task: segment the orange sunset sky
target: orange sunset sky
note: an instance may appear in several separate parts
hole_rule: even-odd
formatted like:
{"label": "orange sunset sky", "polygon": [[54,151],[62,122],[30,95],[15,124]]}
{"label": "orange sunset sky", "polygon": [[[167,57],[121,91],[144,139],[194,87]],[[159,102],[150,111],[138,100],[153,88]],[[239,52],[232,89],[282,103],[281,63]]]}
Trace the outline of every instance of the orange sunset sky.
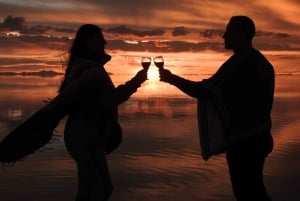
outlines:
{"label": "orange sunset sky", "polygon": [[[3,69],[11,67],[20,62],[29,65],[37,62],[36,58],[42,55],[53,55],[51,51],[58,55],[60,51],[65,51],[79,26],[85,23],[94,23],[102,27],[105,36],[108,41],[107,49],[111,51],[162,52],[171,52],[224,51],[222,36],[229,18],[234,15],[246,15],[252,18],[256,24],[257,34],[254,41],[257,48],[267,51],[289,51],[298,52],[300,48],[300,0],[294,0],[192,0],[74,0],[25,0],[0,0],[0,68]],[[56,65],[57,61],[49,56],[47,60],[47,66]]]}
{"label": "orange sunset sky", "polygon": [[[51,0],[47,1],[41,0],[0,0],[0,21],[2,18],[1,33],[7,32],[10,29],[14,29],[20,32],[38,34],[52,33],[57,30],[62,35],[72,35],[73,29],[84,23],[94,23],[99,25],[104,28],[108,38],[115,39],[141,40],[143,39],[174,40],[179,41],[202,42],[212,40],[213,37],[219,37],[223,32],[229,18],[233,15],[246,15],[251,17],[255,22],[260,36],[267,36],[279,39],[289,40],[289,39],[300,35],[300,0],[229,0],[225,1],[221,0],[125,0],[66,0],[62,1],[58,0]],[[25,22],[21,22],[17,20],[4,23],[7,16],[20,17],[24,18]],[[291,44],[288,48],[299,48],[299,38],[294,46]]]}

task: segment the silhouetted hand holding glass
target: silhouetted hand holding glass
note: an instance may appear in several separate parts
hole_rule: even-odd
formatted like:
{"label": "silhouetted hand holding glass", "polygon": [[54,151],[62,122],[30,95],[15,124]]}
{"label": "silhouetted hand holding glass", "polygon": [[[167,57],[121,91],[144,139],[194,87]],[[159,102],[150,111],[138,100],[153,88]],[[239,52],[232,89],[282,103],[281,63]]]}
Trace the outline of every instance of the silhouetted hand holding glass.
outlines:
{"label": "silhouetted hand holding glass", "polygon": [[158,56],[154,57],[154,64],[160,69],[162,69],[164,66],[164,60],[163,56]]}
{"label": "silhouetted hand holding glass", "polygon": [[149,69],[149,67],[151,63],[151,57],[142,57],[141,62],[142,67],[145,69]]}
{"label": "silhouetted hand holding glass", "polygon": [[170,83],[174,75],[170,72],[172,71],[163,68],[159,68],[160,81],[162,81]]}
{"label": "silhouetted hand holding glass", "polygon": [[143,69],[139,71],[138,71],[133,79],[135,79],[138,83],[142,84],[146,79],[147,81],[147,74],[148,68],[145,68]]}

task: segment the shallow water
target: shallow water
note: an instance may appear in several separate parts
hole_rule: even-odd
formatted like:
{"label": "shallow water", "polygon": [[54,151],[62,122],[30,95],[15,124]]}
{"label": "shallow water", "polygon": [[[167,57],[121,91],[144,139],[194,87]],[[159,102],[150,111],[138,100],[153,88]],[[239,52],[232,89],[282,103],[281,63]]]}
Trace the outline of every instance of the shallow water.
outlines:
{"label": "shallow water", "polygon": [[[124,135],[124,140],[118,150],[108,156],[109,165],[115,188],[111,201],[144,200],[142,201],[164,200],[180,201],[185,200],[196,201],[228,201],[233,200],[226,162],[223,155],[213,157],[206,162],[201,159],[196,114],[196,100],[187,96],[168,84],[160,83],[156,79],[147,81],[137,93],[119,107],[120,119]],[[300,106],[300,76],[294,66],[298,61],[294,58],[290,65],[294,68],[282,68],[287,64],[286,57],[275,55],[268,56],[275,61],[277,73],[275,99],[272,115],[273,121],[273,133],[275,144],[274,150],[267,159],[265,169],[265,179],[267,188],[274,201],[295,201],[300,199],[298,192],[300,188],[300,164],[299,160],[300,150]],[[18,201],[22,200],[39,201],[72,201],[76,190],[76,166],[66,151],[63,140],[64,119],[57,128],[57,133],[52,142],[38,152],[11,167],[5,167],[4,171],[0,171],[0,201]],[[50,78],[15,76],[1,76],[0,85],[0,141],[11,130],[45,104],[41,101],[53,97],[61,78],[57,77]],[[187,78],[196,80],[209,76],[215,69],[201,70],[188,67],[188,65],[177,70],[176,66],[184,62],[179,58],[169,65],[170,69],[177,72]],[[126,73],[122,70],[117,71],[115,66],[108,66],[113,72],[112,78],[117,85],[130,78],[133,73]],[[117,56],[117,61],[125,61],[127,65],[137,58]],[[177,55],[166,55],[170,60]],[[221,62],[223,58],[219,58],[215,63]],[[204,59],[204,55],[198,59]]]}

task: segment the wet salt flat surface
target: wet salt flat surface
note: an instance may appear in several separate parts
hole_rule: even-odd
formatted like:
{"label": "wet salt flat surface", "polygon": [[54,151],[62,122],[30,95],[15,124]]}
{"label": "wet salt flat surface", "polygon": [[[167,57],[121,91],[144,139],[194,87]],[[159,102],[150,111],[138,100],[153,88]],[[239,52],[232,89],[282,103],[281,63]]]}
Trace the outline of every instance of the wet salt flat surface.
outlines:
{"label": "wet salt flat surface", "polygon": [[[138,200],[149,201],[158,200],[165,201],[169,200],[178,201],[187,200],[194,201],[230,201],[234,200],[231,189],[227,166],[224,155],[213,157],[206,162],[201,157],[200,152],[196,114],[196,100],[184,95],[173,87],[164,83],[147,81],[135,95],[119,107],[120,119],[124,135],[124,140],[118,150],[108,156],[109,165],[115,189],[110,201],[127,201]],[[274,201],[300,201],[299,191],[300,187],[300,133],[300,76],[296,73],[286,75],[284,70],[277,69],[281,74],[276,76],[276,88],[274,105],[272,114],[273,122],[274,150],[267,159],[265,167],[265,179],[267,189]],[[57,128],[58,134],[54,137],[53,142],[38,152],[11,167],[6,167],[0,173],[0,201],[18,201],[22,200],[39,201],[62,201],[73,200],[76,190],[76,165],[66,151],[63,140],[64,119]],[[0,118],[0,139],[3,139],[8,132],[33,113],[44,104],[42,100],[51,97],[55,92],[59,83],[60,78],[48,78],[26,77],[19,76],[9,77],[2,76],[0,83],[0,105],[1,109]],[[205,73],[192,72],[188,75],[183,69],[185,77],[192,79],[200,79]],[[120,83],[132,75],[115,73],[113,78]]]}

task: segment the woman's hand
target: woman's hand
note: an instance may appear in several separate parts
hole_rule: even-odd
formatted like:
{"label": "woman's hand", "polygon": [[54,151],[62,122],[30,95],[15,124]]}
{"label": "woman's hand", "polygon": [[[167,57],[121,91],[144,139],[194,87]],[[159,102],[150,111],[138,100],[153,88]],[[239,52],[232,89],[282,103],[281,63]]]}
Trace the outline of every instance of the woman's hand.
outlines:
{"label": "woman's hand", "polygon": [[145,69],[141,69],[143,70],[138,71],[134,78],[137,82],[141,84],[142,83],[146,80],[147,80],[147,71],[149,70]]}

